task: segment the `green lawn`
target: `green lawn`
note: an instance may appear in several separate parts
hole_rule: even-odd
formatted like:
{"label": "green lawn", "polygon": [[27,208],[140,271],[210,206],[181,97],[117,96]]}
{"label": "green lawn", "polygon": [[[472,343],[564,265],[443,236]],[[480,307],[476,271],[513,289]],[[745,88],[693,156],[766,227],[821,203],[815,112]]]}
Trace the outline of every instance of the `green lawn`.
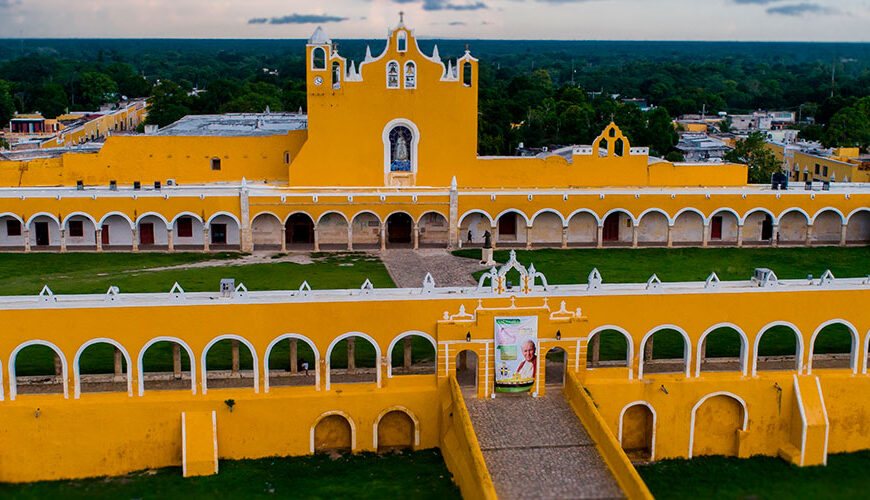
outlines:
{"label": "green lawn", "polygon": [[775,457],[756,457],[749,459],[717,457],[702,457],[689,460],[663,460],[651,465],[638,466],[637,469],[655,497],[660,500],[697,498],[730,500],[735,499],[762,499],[766,500],[817,499],[833,500],[867,498],[867,472],[870,468],[870,450],[853,453],[828,455],[828,466],[799,468]]}
{"label": "green lawn", "polygon": [[22,499],[62,498],[67,499],[180,499],[199,498],[222,499],[251,498],[284,498],[329,499],[339,498],[372,499],[397,498],[432,499],[460,498],[459,488],[453,484],[439,449],[380,455],[372,453],[345,455],[335,459],[325,455],[285,458],[272,458],[253,460],[221,460],[219,475],[183,479],[180,467],[173,467],[116,477],[66,481],[41,482],[25,484],[0,484],[0,497]]}
{"label": "green lawn", "polygon": [[[818,278],[828,268],[838,277],[857,277],[870,275],[870,247],[825,247],[821,248],[761,248],[605,249],[566,249],[517,250],[517,257],[520,263],[527,266],[534,263],[536,270],[543,272],[551,284],[586,283],[593,267],[599,270],[605,283],[644,282],[655,272],[662,281],[702,281],[713,271],[723,280],[748,280],[756,266],[772,268],[779,278],[806,278],[809,273]],[[759,346],[761,356],[794,354],[796,349],[795,334],[788,327],[776,326],[764,334]],[[851,348],[851,337],[847,327],[840,325],[831,325],[821,332],[816,342],[815,352],[820,354],[849,352]],[[737,332],[724,328],[710,333],[706,340],[708,357],[737,357],[741,349]],[[653,358],[678,358],[683,356],[683,338],[677,331],[662,331],[654,336]],[[616,331],[601,332],[600,360],[624,360],[626,349],[625,337]],[[480,249],[454,250],[455,255],[479,259]],[[509,250],[497,250],[494,256],[498,262],[505,262],[509,257]],[[518,283],[518,276],[509,275],[508,280]]]}

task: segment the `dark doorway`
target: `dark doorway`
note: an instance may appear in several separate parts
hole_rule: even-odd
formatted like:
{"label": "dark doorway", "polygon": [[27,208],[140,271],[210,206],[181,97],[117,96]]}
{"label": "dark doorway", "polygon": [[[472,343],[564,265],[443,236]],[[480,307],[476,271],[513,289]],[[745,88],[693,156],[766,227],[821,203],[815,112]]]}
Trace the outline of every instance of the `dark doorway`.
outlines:
{"label": "dark doorway", "polygon": [[772,239],[773,228],[772,219],[770,215],[766,215],[762,223],[761,240],[768,241]]}
{"label": "dark doorway", "polygon": [[36,236],[35,234],[36,242],[36,246],[47,246],[50,244],[49,235],[48,222],[35,222],[35,228]]}
{"label": "dark doorway", "polygon": [[286,243],[293,244],[312,244],[314,241],[314,224],[310,217],[305,214],[299,213],[290,216],[287,221],[285,235]]}
{"label": "dark doorway", "polygon": [[612,242],[619,241],[619,224],[620,220],[619,213],[612,213],[606,217],[603,225],[602,238],[603,241],[608,241]]}
{"label": "dark doorway", "polygon": [[108,245],[110,240],[109,233],[110,229],[108,224],[104,224],[102,225],[101,234],[101,244],[104,245]]}
{"label": "dark doorway", "polygon": [[498,223],[498,230],[500,236],[516,236],[517,232],[516,218],[517,218],[515,213],[511,212],[506,214],[499,218]]}
{"label": "dark doorway", "polygon": [[210,230],[212,244],[226,244],[227,240],[227,224],[212,223],[211,226],[211,232]]}
{"label": "dark doorway", "polygon": [[140,236],[140,245],[154,245],[154,228],[153,223],[142,223],[139,230]]}
{"label": "dark doorway", "polygon": [[387,242],[392,243],[410,243],[413,229],[413,221],[411,217],[404,213],[396,213],[387,218]]}
{"label": "dark doorway", "polygon": [[711,220],[711,227],[710,240],[722,240],[722,216],[714,216]]}

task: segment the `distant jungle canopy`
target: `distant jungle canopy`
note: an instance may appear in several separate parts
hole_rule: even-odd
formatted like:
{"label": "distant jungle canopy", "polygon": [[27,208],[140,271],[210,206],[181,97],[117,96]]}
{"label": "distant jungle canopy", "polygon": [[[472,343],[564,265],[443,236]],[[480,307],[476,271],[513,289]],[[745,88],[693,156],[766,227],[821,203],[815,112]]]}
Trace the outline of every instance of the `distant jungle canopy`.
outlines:
{"label": "distant jungle canopy", "polygon": [[[861,97],[870,96],[870,44],[814,43],[652,42],[603,42],[479,40],[470,42],[472,53],[481,59],[479,154],[512,155],[520,142],[529,147],[590,142],[613,118],[635,146],[649,146],[654,154],[667,155],[678,140],[669,124],[669,117],[687,113],[728,111],[734,113],[763,109],[794,110],[818,123],[802,132],[805,137],[819,139],[829,145],[870,145],[870,106]],[[6,123],[14,112],[36,112],[52,117],[69,110],[89,110],[122,97],[153,96],[150,122],[163,126],[187,114],[232,112],[293,111],[305,108],[304,40],[13,40],[0,40],[0,123]],[[339,46],[340,54],[360,62],[369,43],[374,55],[380,52],[384,40],[343,40]],[[444,60],[462,55],[466,42],[454,40],[420,40],[420,47],[428,55],[436,42]],[[623,104],[609,95],[645,99],[659,110],[644,114],[635,104]],[[188,95],[193,88],[207,91],[194,96]]]}

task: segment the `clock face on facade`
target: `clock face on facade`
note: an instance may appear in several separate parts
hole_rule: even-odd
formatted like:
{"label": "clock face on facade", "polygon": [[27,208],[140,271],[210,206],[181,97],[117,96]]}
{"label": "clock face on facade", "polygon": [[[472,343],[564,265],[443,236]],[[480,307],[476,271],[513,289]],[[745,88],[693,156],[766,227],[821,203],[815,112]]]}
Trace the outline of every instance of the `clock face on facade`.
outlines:
{"label": "clock face on facade", "polygon": [[322,77],[318,76],[314,78],[314,84],[319,86],[320,85],[321,85],[323,81]]}

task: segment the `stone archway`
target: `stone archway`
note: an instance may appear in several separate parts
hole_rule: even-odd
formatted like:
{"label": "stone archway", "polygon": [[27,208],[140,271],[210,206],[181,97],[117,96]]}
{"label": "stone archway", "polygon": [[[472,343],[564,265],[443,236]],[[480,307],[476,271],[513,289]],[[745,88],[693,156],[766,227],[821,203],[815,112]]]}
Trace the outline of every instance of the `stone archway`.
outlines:
{"label": "stone archway", "polygon": [[409,247],[412,243],[414,227],[414,221],[408,214],[401,212],[397,212],[388,217],[386,223],[386,242],[388,247]]}

